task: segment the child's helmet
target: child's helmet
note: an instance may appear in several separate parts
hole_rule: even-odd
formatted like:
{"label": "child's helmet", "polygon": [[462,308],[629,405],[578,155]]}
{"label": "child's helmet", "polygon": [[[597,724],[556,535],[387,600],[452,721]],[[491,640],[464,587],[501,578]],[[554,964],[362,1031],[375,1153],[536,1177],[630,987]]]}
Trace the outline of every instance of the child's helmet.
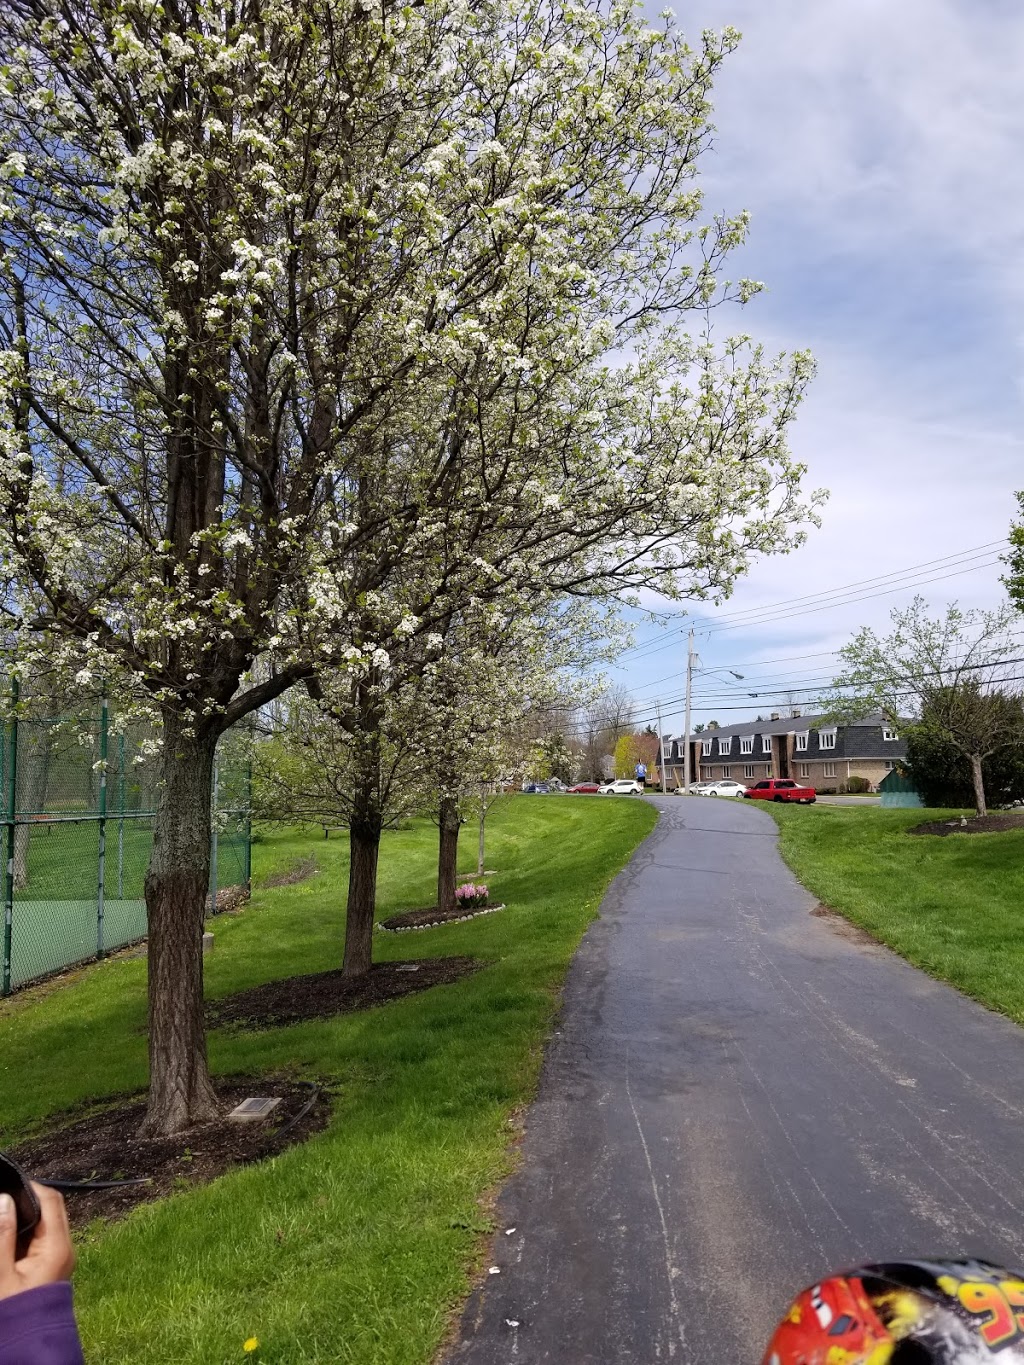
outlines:
{"label": "child's helmet", "polygon": [[864,1265],[824,1280],[800,1294],[774,1334],[763,1358],[763,1365],[1007,1365],[1024,1360],[1024,1275],[978,1261],[914,1261]]}

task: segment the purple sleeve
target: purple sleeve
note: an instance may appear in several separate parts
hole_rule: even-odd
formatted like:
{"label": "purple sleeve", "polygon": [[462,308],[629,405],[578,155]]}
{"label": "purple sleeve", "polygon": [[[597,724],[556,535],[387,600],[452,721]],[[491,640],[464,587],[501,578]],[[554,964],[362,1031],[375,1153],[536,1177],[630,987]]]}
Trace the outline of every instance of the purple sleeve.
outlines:
{"label": "purple sleeve", "polygon": [[71,1285],[65,1281],[28,1290],[0,1300],[0,1365],[85,1365],[73,1312]]}

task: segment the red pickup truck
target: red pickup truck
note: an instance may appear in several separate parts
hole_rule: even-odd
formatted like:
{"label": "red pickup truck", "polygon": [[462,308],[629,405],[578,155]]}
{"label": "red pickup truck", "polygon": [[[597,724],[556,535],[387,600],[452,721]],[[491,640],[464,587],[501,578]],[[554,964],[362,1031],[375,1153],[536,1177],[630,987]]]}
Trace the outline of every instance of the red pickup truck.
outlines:
{"label": "red pickup truck", "polygon": [[806,803],[810,804],[816,802],[816,792],[813,788],[801,786],[789,779],[769,779],[757,783],[744,792],[744,798]]}

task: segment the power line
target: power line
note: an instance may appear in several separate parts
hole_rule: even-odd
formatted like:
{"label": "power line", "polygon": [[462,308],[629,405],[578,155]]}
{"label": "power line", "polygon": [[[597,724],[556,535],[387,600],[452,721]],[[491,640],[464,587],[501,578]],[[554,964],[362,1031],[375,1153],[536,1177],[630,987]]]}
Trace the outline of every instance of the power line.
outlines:
{"label": "power line", "polygon": [[[985,555],[1008,542],[1003,539],[892,572],[808,595],[724,615],[699,628],[701,632],[710,634],[762,625],[834,607],[850,605],[911,588],[923,586],[1000,563],[1000,556],[995,556],[975,565],[970,560]],[[624,650],[620,657],[632,656],[633,660],[649,657],[676,643],[674,635],[667,640],[659,634]],[[950,567],[952,572],[921,577],[923,571],[937,567]],[[886,582],[890,585],[876,592],[858,593],[857,589]],[[889,582],[893,579],[908,581]],[[735,618],[751,618],[739,621]]]}

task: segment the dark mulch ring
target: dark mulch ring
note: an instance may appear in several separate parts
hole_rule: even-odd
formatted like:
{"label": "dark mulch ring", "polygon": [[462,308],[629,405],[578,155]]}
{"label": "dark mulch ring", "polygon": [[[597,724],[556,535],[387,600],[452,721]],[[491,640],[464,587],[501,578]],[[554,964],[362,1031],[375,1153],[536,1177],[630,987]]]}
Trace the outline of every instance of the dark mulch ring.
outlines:
{"label": "dark mulch ring", "polygon": [[366,1009],[443,984],[451,984],[481,969],[486,963],[473,958],[455,956],[404,962],[375,963],[366,974],[353,978],[344,976],[340,970],[276,980],[210,1003],[206,1008],[209,1025],[242,1024],[249,1028],[275,1027]]}
{"label": "dark mulch ring", "polygon": [[391,932],[432,927],[438,925],[466,921],[481,915],[490,914],[505,908],[504,903],[494,902],[466,909],[460,907],[451,911],[441,912],[436,906],[418,910],[413,910],[392,916],[378,924],[378,928]]}
{"label": "dark mulch ring", "polygon": [[907,834],[946,836],[954,834],[971,834],[1001,832],[1017,829],[1024,829],[1024,811],[1011,811],[991,814],[984,817],[968,817],[965,823],[960,819],[924,822],[907,830]]}
{"label": "dark mulch ring", "polygon": [[[145,1101],[137,1097],[75,1121],[72,1113],[64,1116],[68,1123],[20,1145],[10,1153],[30,1177],[71,1181],[115,1181],[146,1177],[147,1183],[96,1190],[66,1191],[64,1195],[72,1224],[79,1227],[96,1217],[119,1218],[136,1206],[208,1182],[235,1168],[273,1156],[307,1139],[327,1125],[331,1112],[331,1095],[313,1084],[283,1079],[235,1078],[213,1081],[225,1116],[172,1138],[140,1138],[137,1133],[145,1111]],[[280,1101],[269,1119],[254,1122],[239,1122],[226,1117],[232,1108],[249,1097],[278,1097]]]}
{"label": "dark mulch ring", "polygon": [[262,881],[261,886],[265,888],[278,888],[298,884],[318,874],[320,870],[315,860],[311,857],[305,857],[282,872],[269,876]]}

